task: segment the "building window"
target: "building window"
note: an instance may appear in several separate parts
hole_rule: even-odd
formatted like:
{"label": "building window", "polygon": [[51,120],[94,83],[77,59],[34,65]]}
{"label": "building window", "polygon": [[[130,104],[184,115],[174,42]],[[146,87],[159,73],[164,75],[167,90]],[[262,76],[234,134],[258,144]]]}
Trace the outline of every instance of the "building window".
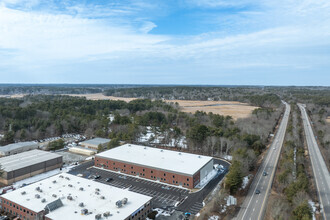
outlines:
{"label": "building window", "polygon": [[133,166],[131,166],[131,169],[133,169]]}
{"label": "building window", "polygon": [[113,165],[115,165],[115,162],[113,162]]}
{"label": "building window", "polygon": [[187,181],[189,181],[189,178],[187,178]]}
{"label": "building window", "polygon": [[126,165],[123,166],[126,167]]}
{"label": "building window", "polygon": [[186,184],[187,183],[184,183],[184,187]]}
{"label": "building window", "polygon": [[151,172],[152,173],[153,173],[152,169]]}
{"label": "building window", "polygon": [[166,176],[166,173],[164,173],[164,176]]}
{"label": "building window", "polygon": [[145,169],[143,169],[143,172],[145,172]]}
{"label": "building window", "polygon": [[173,178],[175,178],[175,175],[173,175]]}
{"label": "building window", "polygon": [[187,185],[188,186],[189,186],[188,182]]}

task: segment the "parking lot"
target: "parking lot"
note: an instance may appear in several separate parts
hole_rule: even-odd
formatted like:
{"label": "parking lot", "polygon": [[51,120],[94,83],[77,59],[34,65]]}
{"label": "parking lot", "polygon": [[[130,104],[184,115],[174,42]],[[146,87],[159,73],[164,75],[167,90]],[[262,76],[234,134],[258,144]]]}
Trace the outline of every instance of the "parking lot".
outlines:
{"label": "parking lot", "polygon": [[[219,174],[213,179],[201,190],[195,193],[189,193],[189,190],[148,180],[115,172],[93,167],[94,161],[92,160],[77,166],[69,172],[74,175],[78,175],[87,178],[92,178],[93,176],[100,175],[99,179],[93,180],[116,187],[126,189],[130,191],[153,197],[153,208],[162,208],[166,210],[174,209],[194,214],[198,213],[203,206],[203,201],[206,197],[224,177],[226,173]],[[221,160],[215,159],[215,163],[221,164],[228,169],[230,165],[226,162]],[[112,178],[108,183],[106,180],[107,178]],[[175,205],[179,205],[178,206],[174,208]]]}
{"label": "parking lot", "polygon": [[[101,178],[94,180],[96,181],[116,187],[126,189],[130,191],[142,194],[153,197],[153,207],[162,207],[164,208],[173,207],[180,202],[181,202],[189,195],[189,191],[183,188],[175,187],[168,185],[135,177],[124,175],[119,173],[101,169],[92,167],[87,169],[81,170],[78,168],[69,173],[76,175],[82,175],[82,177],[87,178],[97,175],[101,175]],[[110,177],[112,180],[108,182],[105,180]]]}

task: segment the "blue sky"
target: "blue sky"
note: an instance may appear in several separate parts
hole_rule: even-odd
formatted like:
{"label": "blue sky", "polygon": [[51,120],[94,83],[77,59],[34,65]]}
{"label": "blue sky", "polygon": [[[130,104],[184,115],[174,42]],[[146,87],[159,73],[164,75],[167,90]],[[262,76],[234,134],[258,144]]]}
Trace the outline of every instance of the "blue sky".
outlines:
{"label": "blue sky", "polygon": [[251,0],[119,0],[0,0],[0,83],[102,83],[157,84],[268,85],[315,85],[330,86],[330,2],[326,0],[279,0],[275,1]]}

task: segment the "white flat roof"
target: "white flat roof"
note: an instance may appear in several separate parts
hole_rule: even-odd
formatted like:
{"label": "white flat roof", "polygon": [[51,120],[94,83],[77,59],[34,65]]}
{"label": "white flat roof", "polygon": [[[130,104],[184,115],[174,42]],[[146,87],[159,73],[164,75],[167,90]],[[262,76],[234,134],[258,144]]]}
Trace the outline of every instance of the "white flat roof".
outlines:
{"label": "white flat roof", "polygon": [[[3,198],[10,200],[26,208],[36,212],[43,211],[46,205],[60,198],[63,204],[63,206],[52,211],[45,216],[55,220],[60,219],[78,219],[95,220],[95,215],[110,212],[111,216],[108,219],[124,219],[139,209],[152,199],[151,197],[121,189],[104,184],[65,173],[62,173],[41,181],[2,195]],[[116,202],[124,198],[128,198],[128,202],[120,208],[116,208]],[[81,215],[81,209],[86,209],[93,214],[85,215]],[[68,200],[67,196],[72,195],[73,200]],[[35,187],[40,187],[42,192],[37,191]],[[39,199],[35,198],[36,193],[40,195]],[[85,206],[83,207],[78,206],[82,202]],[[99,191],[99,195],[95,194],[97,188]],[[46,202],[41,202],[42,199],[46,199]],[[56,198],[52,196],[54,193],[57,197]],[[25,195],[20,194],[25,191]],[[82,186],[83,191],[79,190]],[[100,197],[102,196],[106,197],[103,199]],[[59,177],[63,175],[63,179]],[[73,185],[70,188],[69,184]],[[53,181],[57,181],[54,184]]]}
{"label": "white flat roof", "polygon": [[15,170],[29,166],[43,162],[53,159],[57,158],[62,157],[61,155],[54,153],[52,153],[45,151],[34,149],[36,150],[32,150],[0,158],[0,164],[2,169],[7,172]]}
{"label": "white flat roof", "polygon": [[191,176],[201,169],[206,164],[213,159],[212,157],[180,152],[160,149],[156,148],[130,144],[126,144],[103,152],[96,155],[98,156],[115,160],[157,169],[165,170],[166,171],[175,173],[179,173]]}
{"label": "white flat roof", "polygon": [[87,145],[89,144],[91,145],[95,145],[104,144],[110,142],[110,139],[102,138],[94,138],[86,141],[84,141],[79,144],[83,144]]}

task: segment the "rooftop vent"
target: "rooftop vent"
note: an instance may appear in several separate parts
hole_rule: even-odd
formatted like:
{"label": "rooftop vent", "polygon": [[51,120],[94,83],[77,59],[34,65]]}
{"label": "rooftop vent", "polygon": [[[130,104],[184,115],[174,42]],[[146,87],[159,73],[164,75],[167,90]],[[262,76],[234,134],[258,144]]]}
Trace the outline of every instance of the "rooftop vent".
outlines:
{"label": "rooftop vent", "polygon": [[85,189],[82,187],[80,187],[79,190],[82,191]]}
{"label": "rooftop vent", "polygon": [[56,182],[56,180],[54,180],[51,182],[55,184]]}
{"label": "rooftop vent", "polygon": [[69,200],[73,200],[73,197],[69,195],[70,196],[67,196],[68,201]]}
{"label": "rooftop vent", "polygon": [[73,187],[72,184],[68,184],[69,187]]}
{"label": "rooftop vent", "polygon": [[63,175],[60,175],[59,178],[64,178]]}
{"label": "rooftop vent", "polygon": [[121,200],[119,200],[115,203],[117,208],[121,208],[122,206],[123,205]]}
{"label": "rooftop vent", "polygon": [[35,194],[35,198],[39,199],[40,197],[40,195],[39,194]]}
{"label": "rooftop vent", "polygon": [[65,177],[66,180],[70,180],[70,178],[69,177]]}
{"label": "rooftop vent", "polygon": [[120,201],[122,201],[123,205],[127,204],[128,200],[127,198],[124,198]]}
{"label": "rooftop vent", "polygon": [[179,151],[179,155],[182,155],[181,151],[180,153]]}
{"label": "rooftop vent", "polygon": [[46,201],[46,199],[44,198],[40,201],[43,203],[47,202]]}
{"label": "rooftop vent", "polygon": [[57,195],[56,194],[52,194],[52,197],[57,198]]}
{"label": "rooftop vent", "polygon": [[106,197],[102,196],[99,198],[104,200],[105,198]]}
{"label": "rooftop vent", "polygon": [[82,201],[80,204],[79,202],[79,207],[84,207],[84,203]]}
{"label": "rooftop vent", "polygon": [[98,220],[102,218],[102,215],[101,214],[97,214],[96,216],[95,214],[95,219]]}
{"label": "rooftop vent", "polygon": [[22,190],[21,195],[25,195],[26,193],[27,192],[23,191]]}
{"label": "rooftop vent", "polygon": [[40,191],[40,187],[36,187],[35,189],[36,191]]}
{"label": "rooftop vent", "polygon": [[147,149],[145,146],[144,149]]}
{"label": "rooftop vent", "polygon": [[129,147],[131,147],[131,144],[128,144]]}
{"label": "rooftop vent", "polygon": [[94,193],[97,195],[101,194],[97,191]]}
{"label": "rooftop vent", "polygon": [[100,191],[100,189],[98,188],[96,188],[95,191]]}
{"label": "rooftop vent", "polygon": [[163,150],[160,151],[163,152]]}
{"label": "rooftop vent", "polygon": [[81,215],[87,215],[88,213],[88,209],[82,209],[81,211]]}
{"label": "rooftop vent", "polygon": [[110,212],[108,211],[104,213],[103,212],[103,216],[107,218],[108,217],[110,216]]}
{"label": "rooftop vent", "polygon": [[198,156],[198,158],[201,158],[201,156]]}

